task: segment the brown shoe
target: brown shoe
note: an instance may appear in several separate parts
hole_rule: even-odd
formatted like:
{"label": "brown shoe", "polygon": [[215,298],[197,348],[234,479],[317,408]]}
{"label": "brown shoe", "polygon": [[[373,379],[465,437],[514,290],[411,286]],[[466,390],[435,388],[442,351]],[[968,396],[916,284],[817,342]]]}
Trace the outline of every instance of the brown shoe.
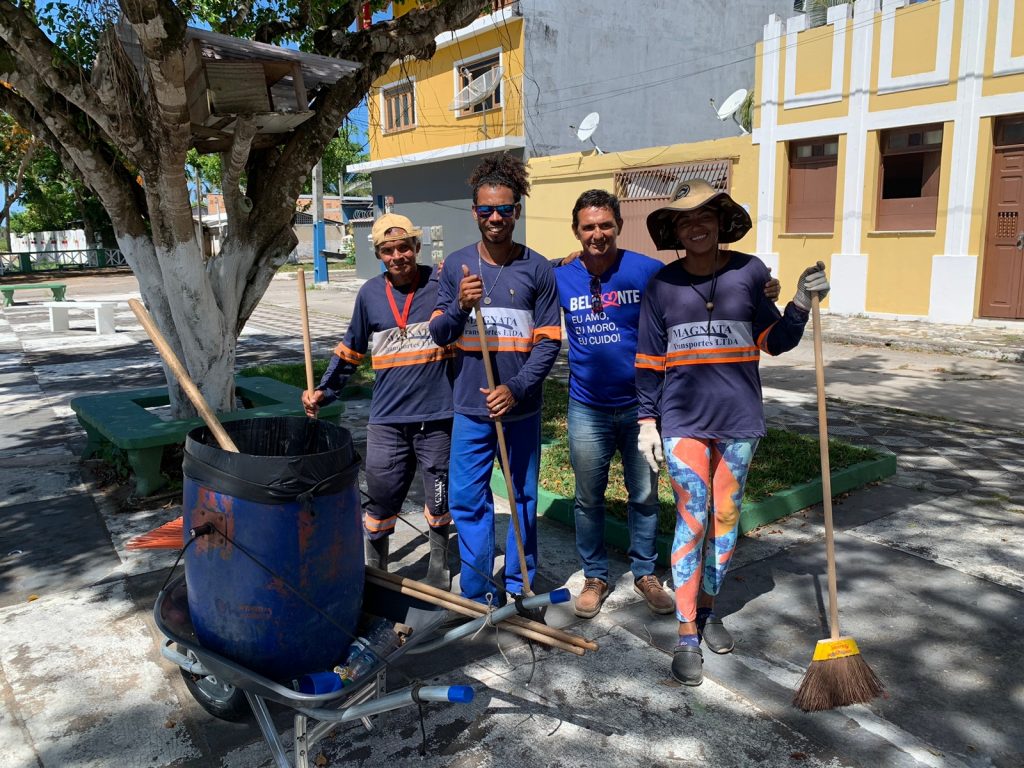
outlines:
{"label": "brown shoe", "polygon": [[675,606],[672,597],[667,593],[658,579],[653,575],[646,575],[634,581],[634,590],[645,599],[650,610],[656,614],[668,614],[674,612]]}
{"label": "brown shoe", "polygon": [[587,578],[580,594],[575,601],[575,613],[578,617],[591,618],[599,613],[609,591],[607,583],[597,578]]}

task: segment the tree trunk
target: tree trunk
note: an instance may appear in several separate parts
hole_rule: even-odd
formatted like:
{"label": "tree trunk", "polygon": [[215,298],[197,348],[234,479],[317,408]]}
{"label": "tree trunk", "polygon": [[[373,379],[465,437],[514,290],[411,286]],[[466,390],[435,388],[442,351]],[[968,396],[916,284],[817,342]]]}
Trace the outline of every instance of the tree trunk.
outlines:
{"label": "tree trunk", "polygon": [[[119,232],[118,244],[138,279],[143,301],[161,332],[211,408],[219,412],[233,411],[235,406],[234,376],[237,317],[237,306],[230,302],[223,312],[213,293],[209,273],[203,268],[201,254],[197,240],[158,246],[147,236],[132,237]],[[171,415],[176,418],[196,416],[196,410],[184,395],[179,384],[165,365],[169,388]]]}

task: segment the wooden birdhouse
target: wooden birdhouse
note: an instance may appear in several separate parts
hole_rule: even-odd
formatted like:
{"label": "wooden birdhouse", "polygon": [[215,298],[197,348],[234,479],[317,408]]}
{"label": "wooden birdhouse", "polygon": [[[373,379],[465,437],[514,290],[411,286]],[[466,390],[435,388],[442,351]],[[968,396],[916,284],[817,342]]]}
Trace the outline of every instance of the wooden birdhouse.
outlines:
{"label": "wooden birdhouse", "polygon": [[231,125],[239,115],[256,116],[258,133],[283,133],[291,130],[314,114],[308,109],[306,91],[301,64],[295,61],[254,58],[238,59],[219,57],[211,46],[198,39],[192,39],[186,53],[186,85],[190,118],[193,126],[231,132]]}
{"label": "wooden birdhouse", "polygon": [[[230,147],[235,124],[239,117],[254,117],[258,133],[253,146],[271,146],[288,140],[286,134],[315,114],[309,107],[309,93],[323,84],[331,85],[360,66],[353,62],[234,37],[191,27],[186,30],[184,55],[185,84],[193,146],[200,152],[222,152]],[[130,25],[123,21],[117,25],[117,34],[130,60],[144,75],[145,63],[138,39]]]}

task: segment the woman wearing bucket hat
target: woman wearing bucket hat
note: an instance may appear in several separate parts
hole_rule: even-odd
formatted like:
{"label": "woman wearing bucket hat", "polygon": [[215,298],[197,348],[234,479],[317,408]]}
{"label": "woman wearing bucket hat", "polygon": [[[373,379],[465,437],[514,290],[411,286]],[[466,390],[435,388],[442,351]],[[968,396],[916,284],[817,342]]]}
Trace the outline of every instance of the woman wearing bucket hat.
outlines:
{"label": "woman wearing bucket hat", "polygon": [[760,352],[776,355],[794,348],[801,339],[815,290],[822,299],[830,289],[822,262],[803,271],[795,295],[782,314],[762,292],[770,271],[757,257],[722,249],[718,246],[740,240],[751,228],[750,216],[731,197],[700,178],[678,183],[671,203],[649,214],[646,224],[657,248],[684,250],[686,255],[657,272],[643,295],[639,326],[636,374],[640,426],[638,448],[654,469],[665,458],[676,498],[677,518],[671,556],[679,637],[672,664],[672,675],[687,686],[702,683],[701,641],[715,653],[729,653],[734,641],[713,610],[714,600],[724,580],[737,539],[741,501],[750,461],[766,430],[758,368]]}

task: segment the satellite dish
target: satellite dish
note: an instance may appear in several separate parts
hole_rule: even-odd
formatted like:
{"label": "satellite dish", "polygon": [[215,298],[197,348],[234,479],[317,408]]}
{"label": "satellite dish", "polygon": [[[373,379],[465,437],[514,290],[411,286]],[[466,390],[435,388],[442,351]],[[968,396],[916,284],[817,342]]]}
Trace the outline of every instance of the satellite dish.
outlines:
{"label": "satellite dish", "polygon": [[589,141],[594,147],[598,154],[604,154],[603,152],[594,141],[592,137],[600,122],[600,117],[598,112],[592,112],[585,116],[578,126],[569,126],[575,130],[578,139],[582,142]]}
{"label": "satellite dish", "polygon": [[577,136],[580,141],[588,141],[598,126],[600,121],[599,113],[593,111],[583,119],[577,129]]}
{"label": "satellite dish", "polygon": [[736,114],[749,95],[747,89],[741,88],[729,95],[721,107],[716,106],[714,99],[710,99],[711,105],[720,121],[725,121],[731,117],[744,135],[749,133],[739,121]]}
{"label": "satellite dish", "polygon": [[744,101],[747,97],[747,88],[741,88],[737,91],[733,91],[718,109],[718,120],[727,120],[734,115],[738,109],[742,106]]}
{"label": "satellite dish", "polygon": [[497,88],[501,81],[503,70],[503,66],[496,66],[480,76],[472,80],[458,92],[450,106],[453,111],[469,109],[479,104],[489,97]]}

